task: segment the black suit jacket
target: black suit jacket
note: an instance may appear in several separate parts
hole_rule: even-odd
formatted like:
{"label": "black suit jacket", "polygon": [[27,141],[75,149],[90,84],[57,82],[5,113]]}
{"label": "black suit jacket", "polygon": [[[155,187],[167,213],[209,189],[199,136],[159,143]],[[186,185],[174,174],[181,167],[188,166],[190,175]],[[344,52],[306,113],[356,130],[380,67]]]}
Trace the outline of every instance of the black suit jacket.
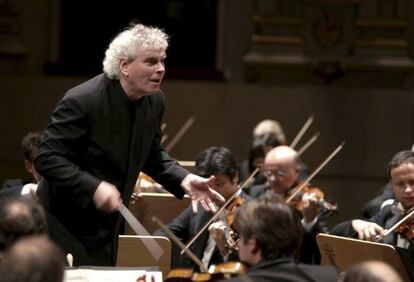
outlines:
{"label": "black suit jacket", "polygon": [[[178,198],[183,198],[184,190],[179,187],[181,180],[189,173],[174,162],[160,146],[161,133],[160,126],[164,110],[164,96],[162,92],[143,97],[136,102],[131,102],[122,88],[118,80],[112,80],[101,74],[90,80],[69,90],[58,104],[52,114],[52,120],[45,132],[45,136],[35,160],[36,170],[44,177],[38,188],[38,195],[48,212],[51,224],[60,223],[50,227],[52,236],[67,252],[74,252],[74,261],[76,265],[88,264],[99,265],[114,265],[120,221],[119,213],[106,214],[96,209],[91,198],[102,180],[113,183],[121,193],[123,202],[127,205],[138,175],[141,170],[152,177]],[[80,252],[78,247],[84,247]],[[77,246],[74,251],[73,246]]]}
{"label": "black suit jacket", "polygon": [[366,218],[370,218],[374,216],[379,212],[384,201],[391,199],[395,199],[395,197],[392,186],[391,182],[388,182],[380,191],[376,196],[365,204],[364,205],[362,209],[362,213],[365,219]]}
{"label": "black suit jacket", "polygon": [[252,198],[258,198],[263,195],[268,191],[271,189],[267,183],[264,183],[262,184],[253,185],[250,189],[249,194]]}
{"label": "black suit jacket", "polygon": [[279,259],[268,261],[263,260],[249,269],[246,274],[223,281],[234,282],[244,282],[248,281],[261,282],[283,281],[288,282],[336,282],[338,279],[338,272],[331,266],[322,266],[299,264],[294,263],[292,259],[286,258],[279,258]]}

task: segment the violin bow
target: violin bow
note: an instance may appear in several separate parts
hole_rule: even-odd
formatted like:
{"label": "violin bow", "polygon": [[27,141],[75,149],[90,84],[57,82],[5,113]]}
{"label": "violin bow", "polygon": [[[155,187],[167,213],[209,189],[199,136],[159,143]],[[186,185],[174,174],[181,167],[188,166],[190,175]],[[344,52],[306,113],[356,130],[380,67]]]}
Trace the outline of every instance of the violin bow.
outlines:
{"label": "violin bow", "polygon": [[163,144],[168,137],[168,134],[164,133],[165,130],[167,126],[166,123],[162,123],[161,128],[162,136],[160,144]]}
{"label": "violin bow", "polygon": [[192,125],[194,123],[195,119],[194,115],[187,120],[176,134],[166,146],[165,149],[166,152],[170,152],[173,148],[187,131]]}
{"label": "violin bow", "polygon": [[409,219],[413,214],[414,216],[414,210],[413,210],[409,213],[399,221],[391,227],[384,232],[383,237],[387,236],[389,234],[393,231],[403,223]]}
{"label": "violin bow", "polygon": [[185,246],[183,250],[182,248],[181,254],[183,254],[202,233],[203,232],[207,229],[210,224],[220,216],[223,211],[229,204],[235,198],[240,194],[242,190],[250,181],[259,171],[261,167],[257,167],[249,176],[239,187],[237,190],[217,211],[202,228],[198,231],[196,235],[194,235],[192,239]]}
{"label": "violin bow", "polygon": [[169,137],[168,134],[163,134],[161,140],[160,144],[162,145],[168,138]]}
{"label": "violin bow", "polygon": [[318,138],[320,134],[320,132],[318,132],[312,136],[297,152],[297,153],[299,156],[305,152]]}
{"label": "violin bow", "polygon": [[[131,227],[137,235],[144,235],[151,236],[151,235],[145,228],[129,210],[126,206],[122,203],[118,211],[119,211],[126,221]],[[157,261],[160,259],[164,252],[164,251],[161,247],[154,239],[149,239],[151,240],[142,240],[142,242],[148,250]]]}
{"label": "violin bow", "polygon": [[299,186],[295,189],[295,190],[289,197],[286,201],[286,203],[289,203],[298,193],[304,189],[304,188],[313,178],[332,158],[342,149],[345,143],[346,142],[342,142],[323,162],[315,169],[311,175],[309,175],[307,179]]}
{"label": "violin bow", "polygon": [[181,250],[182,250],[199,266],[200,270],[204,272],[208,272],[208,270],[203,264],[199,258],[190,250],[189,249],[185,249],[185,246],[181,241],[160,219],[155,216],[152,216],[152,221],[156,223],[171,239],[175,243],[179,246]]}
{"label": "violin bow", "polygon": [[303,136],[312,123],[314,119],[313,115],[311,115],[305,123],[301,129],[293,140],[290,145],[290,146],[293,150]]}

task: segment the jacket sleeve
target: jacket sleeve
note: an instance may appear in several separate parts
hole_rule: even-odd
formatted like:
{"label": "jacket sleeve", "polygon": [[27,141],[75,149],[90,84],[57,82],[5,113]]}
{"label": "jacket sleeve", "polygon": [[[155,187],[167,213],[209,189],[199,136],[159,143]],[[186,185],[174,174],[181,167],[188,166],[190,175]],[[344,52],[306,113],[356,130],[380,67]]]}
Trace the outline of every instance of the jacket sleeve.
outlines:
{"label": "jacket sleeve", "polygon": [[[161,130],[159,124],[158,125],[156,131],[155,137],[151,145],[150,153],[143,167],[142,171],[150,176],[167,190],[178,198],[182,199],[184,195],[184,190],[179,186],[184,178],[189,172],[179,165],[177,161],[171,159],[170,155],[160,146],[161,136]],[[164,97],[163,93],[161,93],[155,97],[159,107],[158,120],[161,121],[164,113]]]}
{"label": "jacket sleeve", "polygon": [[45,136],[39,148],[38,154],[34,162],[36,170],[49,182],[64,189],[71,189],[71,194],[75,194],[80,201],[81,206],[86,207],[101,180],[79,167],[79,163],[80,153],[83,148],[82,143],[86,135],[89,125],[86,106],[82,104],[78,97],[74,96],[65,96],[61,101],[53,112],[51,117],[52,121],[45,131]]}

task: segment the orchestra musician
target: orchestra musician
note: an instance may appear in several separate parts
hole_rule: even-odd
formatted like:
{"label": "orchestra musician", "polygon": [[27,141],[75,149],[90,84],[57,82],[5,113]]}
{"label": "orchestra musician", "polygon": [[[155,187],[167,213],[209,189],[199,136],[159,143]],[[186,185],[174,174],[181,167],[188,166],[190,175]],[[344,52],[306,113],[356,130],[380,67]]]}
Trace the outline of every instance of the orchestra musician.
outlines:
{"label": "orchestra musician", "polygon": [[17,179],[9,179],[4,182],[2,187],[0,190],[0,198],[9,197],[14,197],[22,195],[27,195],[31,196],[35,195],[37,188],[39,182],[41,178],[34,167],[34,160],[43,137],[43,132],[28,132],[23,138],[21,143],[24,155],[24,164],[27,172],[29,173],[31,178],[27,180]]}
{"label": "orchestra musician", "polygon": [[259,198],[250,200],[240,207],[236,213],[234,225],[235,230],[239,235],[240,240],[238,242],[240,260],[245,263],[250,267],[245,274],[224,281],[232,282],[245,281],[258,281],[262,282],[273,281],[288,281],[303,282],[308,281],[329,282],[327,281],[336,282],[339,277],[335,268],[331,266],[327,266],[311,265],[295,262],[295,258],[298,252],[303,230],[300,222],[300,218],[297,212],[278,195],[274,193],[267,193]]}
{"label": "orchestra musician", "polygon": [[[414,207],[414,152],[410,150],[401,151],[394,155],[388,165],[388,176],[392,185],[395,198],[394,204],[388,205],[381,209],[379,213],[367,220],[362,220],[356,219],[340,223],[332,229],[332,234],[341,236],[352,237],[358,237],[359,239],[371,241],[378,241],[378,238],[383,236],[385,231],[399,222],[407,211]],[[391,232],[381,239],[383,243],[394,245],[406,249],[411,249],[412,245],[411,238],[407,238],[406,234],[400,234],[396,232]],[[408,223],[413,227],[414,223],[411,218]]]}
{"label": "orchestra musician", "polygon": [[73,254],[75,265],[115,265],[118,237],[122,220],[118,211],[122,204],[128,205],[139,172],[142,171],[162,185],[178,198],[183,198],[184,194],[189,193],[196,213],[197,202],[203,201],[201,206],[207,210],[214,209],[212,198],[224,201],[223,197],[208,186],[215,178],[202,178],[190,173],[173,160],[161,146],[161,122],[165,107],[165,96],[160,88],[165,72],[164,62],[168,45],[168,36],[158,28],[136,24],[124,30],[113,39],[105,53],[103,64],[103,73],[69,90],[60,101],[53,112],[35,161],[35,168],[43,178],[36,193],[47,211],[49,228],[52,237],[65,251]]}
{"label": "orchestra musician", "polygon": [[[295,150],[288,146],[277,146],[270,151],[265,157],[263,169],[267,179],[266,183],[251,187],[249,195],[253,198],[257,198],[266,193],[275,193],[286,199],[289,195],[300,183],[298,179],[300,174],[300,158]],[[303,237],[303,242],[301,250],[300,261],[306,263],[319,263],[320,259],[320,254],[316,242],[316,235],[321,232],[326,233],[328,229],[325,223],[326,214],[325,210],[321,208],[320,202],[314,193],[302,193],[299,200],[303,207],[300,212],[302,217],[301,221],[305,231]]]}
{"label": "orchestra musician", "polygon": [[[237,207],[249,198],[242,190],[241,194],[232,201],[224,210],[226,213],[225,217],[211,224],[208,230],[203,231],[190,247],[190,249],[203,263],[206,267],[226,261],[237,259],[237,252],[229,248],[227,241],[229,224],[231,225],[232,218]],[[197,157],[193,173],[203,177],[209,175],[215,175],[215,180],[211,187],[222,195],[227,201],[238,189],[238,172],[236,162],[231,152],[226,147],[209,147]],[[202,210],[194,214],[190,206],[168,224],[168,228],[185,244],[207,223],[212,216],[212,213]],[[196,267],[193,261],[186,255],[181,256],[178,248],[174,243],[172,258],[172,268],[181,267],[188,268],[192,268]],[[157,230],[155,235],[165,235],[161,230]],[[221,205],[221,203],[216,204]]]}
{"label": "orchestra musician", "polygon": [[[239,169],[240,173],[240,181],[246,180],[249,176],[256,168],[261,166],[267,153],[273,148],[277,146],[281,145],[273,133],[266,133],[261,135],[253,137],[249,151],[248,159],[242,162]],[[265,183],[266,179],[264,175],[260,172],[247,184],[247,186],[245,190],[248,191],[250,187],[256,185]]]}

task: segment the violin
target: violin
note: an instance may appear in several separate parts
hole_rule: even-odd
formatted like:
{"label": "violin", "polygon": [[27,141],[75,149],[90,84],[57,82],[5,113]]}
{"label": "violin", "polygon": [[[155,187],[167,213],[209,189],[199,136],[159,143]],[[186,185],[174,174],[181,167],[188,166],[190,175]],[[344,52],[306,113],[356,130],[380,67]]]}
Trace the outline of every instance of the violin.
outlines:
{"label": "violin", "polygon": [[414,219],[410,214],[414,211],[414,207],[413,207],[405,213],[408,215],[407,219],[396,227],[394,231],[400,234],[400,236],[409,240],[412,240],[414,237]]}
{"label": "violin", "polygon": [[236,212],[238,207],[242,205],[244,203],[244,199],[240,196],[237,196],[226,208],[226,219],[227,223],[229,226],[230,227],[233,225],[235,217]]}
{"label": "violin", "polygon": [[[329,202],[324,199],[324,194],[322,190],[320,188],[316,187],[311,187],[307,186],[302,189],[301,193],[296,194],[294,198],[288,203],[297,209],[297,210],[302,211],[304,206],[303,195],[306,194],[314,194],[315,196],[322,208],[328,211],[333,212],[337,212],[338,208],[337,204],[334,204]],[[288,195],[286,196],[290,196],[290,194],[296,189],[292,189]],[[300,186],[301,184],[297,185]]]}
{"label": "violin", "polygon": [[[291,204],[291,203],[295,198],[297,203],[297,204],[293,206],[300,208],[302,206],[302,210],[303,208],[303,201],[302,201],[304,193],[303,190],[307,189],[309,194],[309,190],[310,191],[308,186],[307,186],[312,179],[344,146],[344,141],[310,174],[307,178],[307,179],[302,182],[296,187],[290,191],[287,196],[286,203]],[[325,205],[325,201],[323,199],[323,194],[324,193],[317,191],[321,189],[317,188],[319,189],[312,192],[318,192],[314,194],[319,196],[320,200],[320,204],[321,203],[323,207]],[[334,206],[327,206],[328,208],[332,208],[332,210],[338,210],[336,209],[338,208]],[[298,203],[302,203],[302,205],[301,205]]]}
{"label": "violin", "polygon": [[398,233],[404,238],[411,240],[414,238],[414,218],[412,218],[414,214],[414,207],[413,207],[407,211],[401,220],[388,229],[384,230],[384,232],[381,236],[379,235],[375,236],[374,240],[378,242],[379,242],[385,237],[393,231]]}
{"label": "violin", "polygon": [[243,204],[245,200],[240,196],[238,196],[230,203],[226,209],[226,222],[227,226],[225,235],[227,240],[226,247],[226,249],[239,251],[238,250],[238,245],[239,238],[238,233],[233,230],[233,224],[234,222],[237,209],[239,207]]}
{"label": "violin", "polygon": [[246,265],[240,262],[228,262],[215,265],[211,265],[209,272],[195,272],[191,269],[186,269],[180,268],[171,270],[168,274],[164,282],[179,281],[195,281],[199,282],[204,281],[212,282],[224,279],[228,279],[235,276],[246,273],[247,269]]}

